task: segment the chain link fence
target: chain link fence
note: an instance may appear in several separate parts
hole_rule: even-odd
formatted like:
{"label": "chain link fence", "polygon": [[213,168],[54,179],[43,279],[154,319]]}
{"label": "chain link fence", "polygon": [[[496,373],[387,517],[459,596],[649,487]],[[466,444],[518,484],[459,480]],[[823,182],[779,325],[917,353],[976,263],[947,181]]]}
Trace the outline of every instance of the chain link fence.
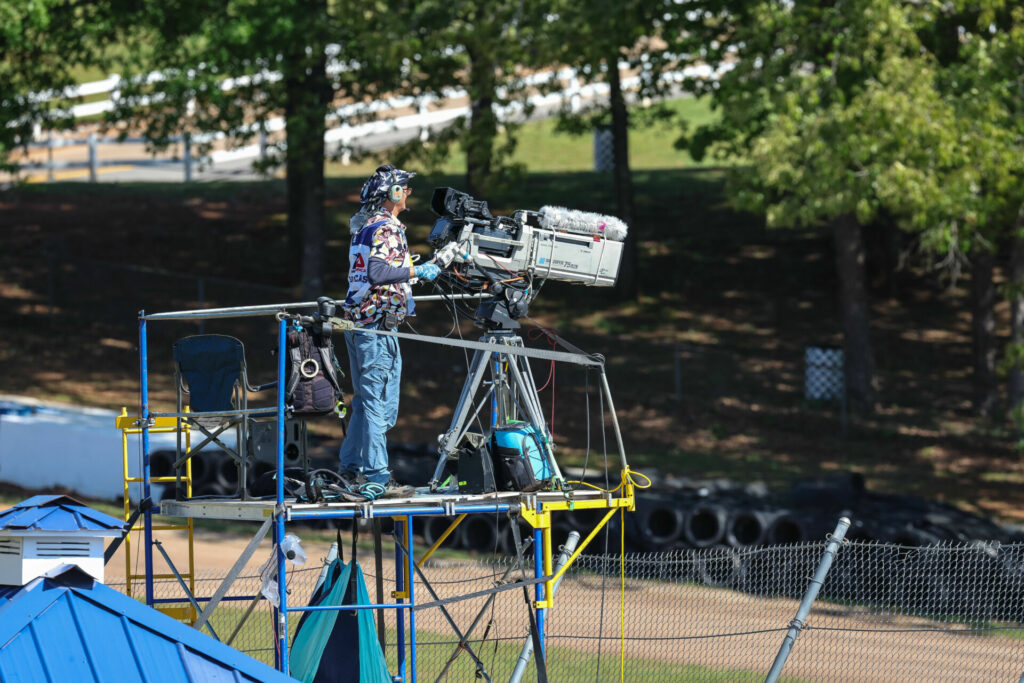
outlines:
{"label": "chain link fence", "polygon": [[[627,555],[582,556],[565,575],[547,619],[547,668],[550,681],[628,681],[763,681],[825,549],[824,542],[738,550],[713,548]],[[1024,672],[1024,545],[975,544],[914,547],[846,541],[841,548],[785,667],[782,681],[1020,681]],[[530,631],[523,590],[516,590],[450,603],[446,607],[464,633],[481,614],[464,650],[439,608],[416,610],[417,680],[473,680],[477,672],[476,657],[492,680],[508,680]],[[514,567],[514,558],[503,556],[484,560],[436,561],[423,568],[427,580],[440,599],[461,596],[532,575],[532,567]],[[237,648],[266,663],[274,662],[272,619],[268,603],[261,599],[241,627],[249,600],[221,603],[211,619],[219,637]],[[314,566],[289,570],[289,602],[294,605],[308,602],[320,570]],[[386,656],[395,671],[396,615],[389,609],[384,615]],[[259,577],[249,576],[238,579],[228,596],[251,596],[259,592]],[[371,558],[361,557],[370,597],[374,600],[376,579]],[[197,594],[212,595],[221,578],[207,575],[197,581]],[[174,581],[157,583],[157,597],[181,597],[181,590]],[[384,596],[394,589],[394,563],[389,557],[384,563]],[[415,598],[421,604],[432,599],[422,581],[415,582]],[[537,680],[531,659],[523,680]],[[292,637],[300,615],[289,616]]]}

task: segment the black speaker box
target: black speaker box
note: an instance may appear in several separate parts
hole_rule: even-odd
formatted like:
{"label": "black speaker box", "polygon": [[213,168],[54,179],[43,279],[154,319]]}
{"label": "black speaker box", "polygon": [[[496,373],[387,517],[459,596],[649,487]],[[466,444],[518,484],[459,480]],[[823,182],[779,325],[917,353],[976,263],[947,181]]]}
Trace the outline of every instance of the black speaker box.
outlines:
{"label": "black speaker box", "polygon": [[[277,460],[277,420],[250,422],[249,430],[250,454],[256,462],[262,462],[276,466]],[[285,420],[284,466],[297,466],[306,460],[307,449],[306,429],[304,421],[297,419]]]}

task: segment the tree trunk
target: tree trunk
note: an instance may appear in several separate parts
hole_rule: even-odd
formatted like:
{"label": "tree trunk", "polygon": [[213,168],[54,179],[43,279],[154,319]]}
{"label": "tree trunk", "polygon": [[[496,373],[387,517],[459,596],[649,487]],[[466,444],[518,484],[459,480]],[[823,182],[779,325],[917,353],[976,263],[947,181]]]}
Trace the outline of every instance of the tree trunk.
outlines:
{"label": "tree trunk", "polygon": [[614,178],[619,217],[628,225],[630,231],[623,246],[624,250],[618,278],[618,290],[624,297],[635,298],[640,294],[636,276],[638,228],[634,220],[634,196],[629,163],[628,134],[628,112],[621,86],[617,55],[608,62],[613,141],[614,169]]}
{"label": "tree trunk", "polygon": [[862,228],[852,215],[847,214],[837,217],[832,223],[836,263],[840,286],[840,303],[843,319],[845,376],[847,397],[851,410],[862,415],[870,414],[873,406],[873,371],[872,352],[869,331],[869,319],[865,281],[865,254]]}
{"label": "tree trunk", "polygon": [[990,416],[995,408],[997,395],[995,359],[995,330],[994,309],[996,293],[993,278],[994,254],[982,248],[974,257],[970,294],[972,318],[972,353],[974,396],[974,407],[979,415]]}
{"label": "tree trunk", "polygon": [[470,116],[469,130],[466,139],[466,174],[467,192],[479,199],[486,199],[491,179],[494,141],[497,134],[498,124],[497,116],[493,109],[496,86],[495,68],[491,51],[485,46],[479,49],[469,49],[470,65],[469,76]]}
{"label": "tree trunk", "polygon": [[1024,237],[1014,236],[1008,277],[1009,281],[1011,325],[1010,347],[1007,351],[1008,355],[1015,360],[1011,367],[1008,379],[1008,400],[1010,412],[1017,424],[1018,433],[1022,428],[1021,411],[1024,400],[1024,370],[1020,361],[1024,347]]}
{"label": "tree trunk", "polygon": [[324,169],[325,147],[324,140],[326,107],[332,95],[326,72],[326,60],[322,49],[317,53],[320,57],[309,60],[303,55],[298,56],[286,78],[287,102],[285,113],[288,146],[286,156],[288,222],[291,253],[301,277],[301,294],[304,299],[311,299],[324,294],[323,272],[325,240],[325,225],[324,206],[325,190]]}

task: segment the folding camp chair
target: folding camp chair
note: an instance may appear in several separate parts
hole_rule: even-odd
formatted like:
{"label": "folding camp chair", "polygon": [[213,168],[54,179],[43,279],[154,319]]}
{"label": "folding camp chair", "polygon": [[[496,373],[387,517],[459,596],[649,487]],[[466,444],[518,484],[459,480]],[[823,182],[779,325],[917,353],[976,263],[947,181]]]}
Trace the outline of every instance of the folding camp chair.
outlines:
{"label": "folding camp chair", "polygon": [[[268,415],[276,413],[276,408],[248,408],[247,392],[258,392],[277,385],[277,381],[253,387],[248,381],[243,343],[234,337],[210,334],[190,336],[178,340],[173,347],[177,392],[177,412],[180,420],[202,433],[205,438],[183,455],[180,442],[174,468],[179,472],[186,460],[211,443],[223,450],[234,460],[239,471],[237,493],[243,500],[246,496],[248,420],[257,415]],[[229,446],[219,437],[227,430],[232,428],[236,431],[235,449]],[[183,413],[184,395],[188,395],[189,413]]]}

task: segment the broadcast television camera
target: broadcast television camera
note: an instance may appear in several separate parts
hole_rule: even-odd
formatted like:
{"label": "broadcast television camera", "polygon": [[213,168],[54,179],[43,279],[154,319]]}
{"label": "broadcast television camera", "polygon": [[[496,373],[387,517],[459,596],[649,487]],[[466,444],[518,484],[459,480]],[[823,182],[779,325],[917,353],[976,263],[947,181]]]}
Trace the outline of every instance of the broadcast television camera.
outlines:
{"label": "broadcast television camera", "polygon": [[435,256],[438,265],[445,269],[448,281],[465,289],[480,291],[488,283],[518,290],[530,289],[534,278],[543,280],[550,279],[596,286],[613,286],[617,278],[627,226],[615,217],[551,206],[542,207],[539,211],[517,210],[510,216],[492,216],[486,201],[479,201],[467,194],[448,187],[434,189],[430,207],[439,216],[426,242],[438,250]]}

